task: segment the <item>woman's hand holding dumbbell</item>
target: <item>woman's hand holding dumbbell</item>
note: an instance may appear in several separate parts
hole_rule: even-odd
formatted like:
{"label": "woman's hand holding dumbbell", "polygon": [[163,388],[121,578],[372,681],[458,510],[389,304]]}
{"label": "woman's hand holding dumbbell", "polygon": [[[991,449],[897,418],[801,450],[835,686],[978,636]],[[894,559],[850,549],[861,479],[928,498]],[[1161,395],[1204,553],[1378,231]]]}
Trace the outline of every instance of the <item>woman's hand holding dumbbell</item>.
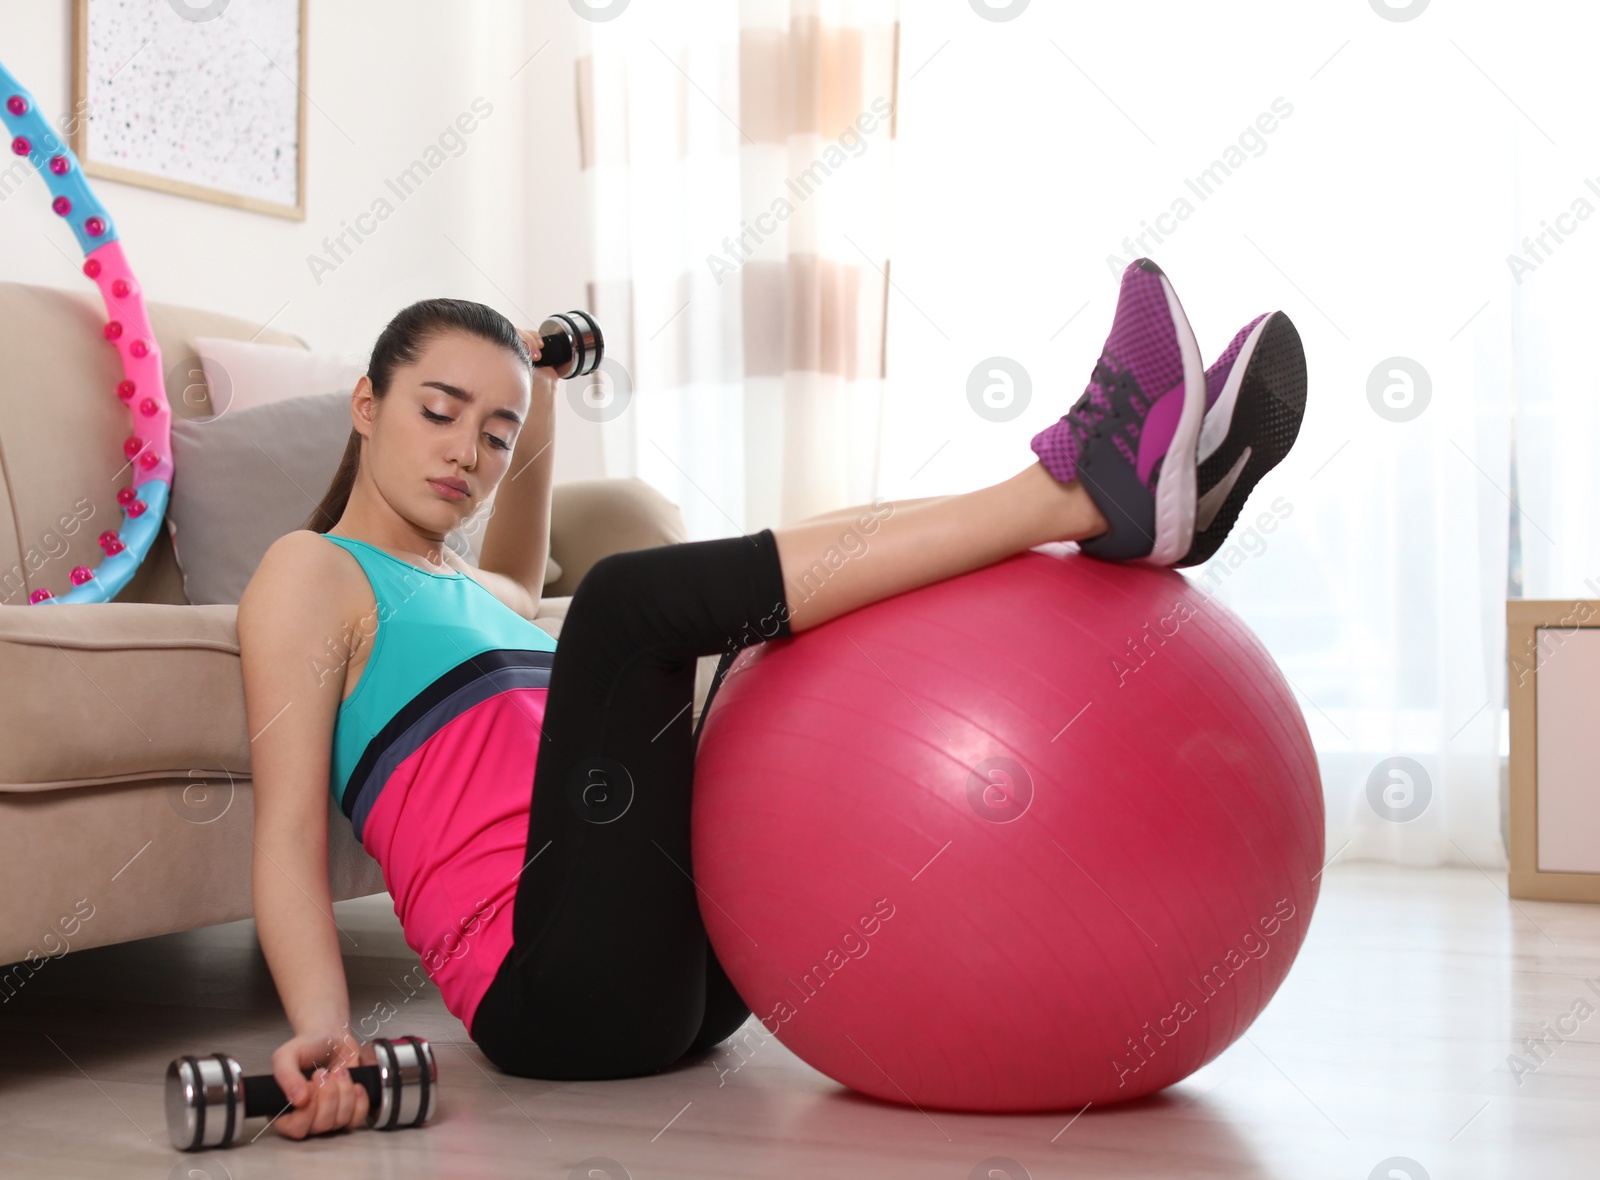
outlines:
{"label": "woman's hand holding dumbbell", "polygon": [[[270,1127],[279,1134],[295,1140],[335,1130],[364,1127],[369,1111],[369,1096],[365,1087],[353,1080],[348,1071],[356,1065],[376,1065],[377,1059],[373,1044],[360,1045],[348,1029],[325,1032],[306,1032],[282,1044],[272,1055],[272,1074],[295,1109],[274,1119]],[[304,1076],[305,1069],[317,1067],[310,1080]]]}
{"label": "woman's hand holding dumbbell", "polygon": [[546,363],[541,364],[544,342],[539,332],[531,329],[518,329],[518,333],[529,349],[533,360],[534,368],[532,374],[533,385],[536,396],[543,390],[547,395],[552,392],[560,379],[556,367]]}

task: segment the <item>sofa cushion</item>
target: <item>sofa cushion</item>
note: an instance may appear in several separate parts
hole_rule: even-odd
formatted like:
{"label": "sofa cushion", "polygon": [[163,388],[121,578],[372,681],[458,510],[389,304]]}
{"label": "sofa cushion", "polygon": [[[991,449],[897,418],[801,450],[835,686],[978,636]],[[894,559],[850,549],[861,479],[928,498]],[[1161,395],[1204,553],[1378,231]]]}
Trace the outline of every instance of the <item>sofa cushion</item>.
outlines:
{"label": "sofa cushion", "polygon": [[248,776],[249,761],[234,605],[193,607],[137,603],[101,603],[0,610],[0,661],[9,673],[0,679],[0,790],[25,791],[117,782],[148,777],[153,772],[187,776],[191,770]]}
{"label": "sofa cushion", "polygon": [[[331,482],[351,432],[349,391],[335,391],[281,400],[204,419],[172,421],[175,473],[167,520],[189,602],[197,605],[236,604],[268,547],[281,536],[304,526]],[[472,564],[477,564],[478,518],[492,512],[492,499],[462,527],[451,531],[445,543]],[[561,577],[561,567],[551,557],[547,560],[546,587]]]}
{"label": "sofa cushion", "polygon": [[[235,605],[182,606],[139,603],[67,604],[0,611],[0,743],[0,791],[35,791],[146,780],[153,775],[170,775],[180,781],[207,774],[239,779],[251,775]],[[543,599],[535,624],[557,637],[571,597]]]}
{"label": "sofa cushion", "polygon": [[338,390],[348,397],[367,368],[366,359],[322,350],[312,350],[211,336],[198,336],[192,342],[199,357],[213,415],[238,412],[286,399]]}

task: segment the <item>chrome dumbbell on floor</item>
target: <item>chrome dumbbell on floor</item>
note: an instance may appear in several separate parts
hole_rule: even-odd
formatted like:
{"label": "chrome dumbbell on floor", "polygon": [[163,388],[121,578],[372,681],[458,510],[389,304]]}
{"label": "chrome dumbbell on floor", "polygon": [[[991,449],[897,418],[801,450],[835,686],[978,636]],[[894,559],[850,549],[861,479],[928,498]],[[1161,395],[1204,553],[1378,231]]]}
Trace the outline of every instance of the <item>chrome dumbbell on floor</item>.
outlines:
{"label": "chrome dumbbell on floor", "polygon": [[559,378],[570,378],[588,375],[598,367],[604,356],[603,335],[597,322],[585,312],[574,310],[547,318],[538,329],[541,339],[541,355],[538,365],[554,367]]}
{"label": "chrome dumbbell on floor", "polygon": [[[195,1151],[229,1146],[241,1139],[246,1118],[275,1117],[292,1108],[272,1074],[244,1076],[237,1059],[219,1052],[204,1057],[180,1056],[169,1064],[166,1082],[166,1116],[172,1144],[181,1151]],[[378,1064],[351,1067],[349,1076],[367,1089],[369,1101],[367,1126],[381,1131],[421,1126],[431,1117],[437,1098],[437,1069],[429,1043],[422,1037],[407,1036],[396,1039],[375,1038]]]}

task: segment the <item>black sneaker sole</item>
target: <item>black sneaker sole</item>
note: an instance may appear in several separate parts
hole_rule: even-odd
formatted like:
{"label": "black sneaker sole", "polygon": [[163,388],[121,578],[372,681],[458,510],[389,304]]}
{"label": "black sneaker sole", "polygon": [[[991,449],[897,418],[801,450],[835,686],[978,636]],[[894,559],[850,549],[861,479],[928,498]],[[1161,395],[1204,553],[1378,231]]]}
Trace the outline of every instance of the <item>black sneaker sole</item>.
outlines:
{"label": "black sneaker sole", "polygon": [[1228,476],[1248,448],[1250,453],[1237,479],[1211,523],[1203,530],[1197,530],[1192,546],[1175,567],[1193,566],[1209,560],[1224,543],[1257,482],[1287,454],[1297,437],[1304,411],[1307,389],[1307,374],[1301,338],[1291,320],[1282,311],[1271,314],[1246,365],[1233,415],[1222,444],[1198,466],[1197,484],[1202,494]]}

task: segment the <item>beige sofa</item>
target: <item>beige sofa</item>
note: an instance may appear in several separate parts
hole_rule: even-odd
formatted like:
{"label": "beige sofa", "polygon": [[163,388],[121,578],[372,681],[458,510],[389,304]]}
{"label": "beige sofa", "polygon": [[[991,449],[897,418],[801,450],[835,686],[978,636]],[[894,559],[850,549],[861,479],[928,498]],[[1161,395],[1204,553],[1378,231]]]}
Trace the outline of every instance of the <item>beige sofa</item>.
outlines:
{"label": "beige sofa", "polygon": [[[0,500],[8,508],[0,523],[0,965],[0,1003],[25,985],[44,960],[80,949],[251,917],[252,801],[249,753],[233,606],[190,606],[165,528],[132,581],[111,604],[27,606],[33,586],[67,587],[71,566],[99,563],[98,534],[121,523],[115,496],[129,418],[112,391],[121,374],[115,352],[102,341],[103,305],[86,280],[82,292],[0,282]],[[678,507],[638,479],[559,482],[553,492],[551,551],[562,577],[546,586],[537,623],[556,636],[572,591],[592,564],[607,553],[686,540]],[[207,334],[305,348],[300,338],[207,311],[154,303],[148,309],[167,373],[200,373],[190,339]],[[330,798],[329,868],[335,901],[385,891],[378,865],[357,842]],[[169,395],[177,416],[211,413],[202,383]],[[717,660],[700,661],[693,715],[702,709]],[[62,521],[84,497],[93,511],[69,533]]]}

